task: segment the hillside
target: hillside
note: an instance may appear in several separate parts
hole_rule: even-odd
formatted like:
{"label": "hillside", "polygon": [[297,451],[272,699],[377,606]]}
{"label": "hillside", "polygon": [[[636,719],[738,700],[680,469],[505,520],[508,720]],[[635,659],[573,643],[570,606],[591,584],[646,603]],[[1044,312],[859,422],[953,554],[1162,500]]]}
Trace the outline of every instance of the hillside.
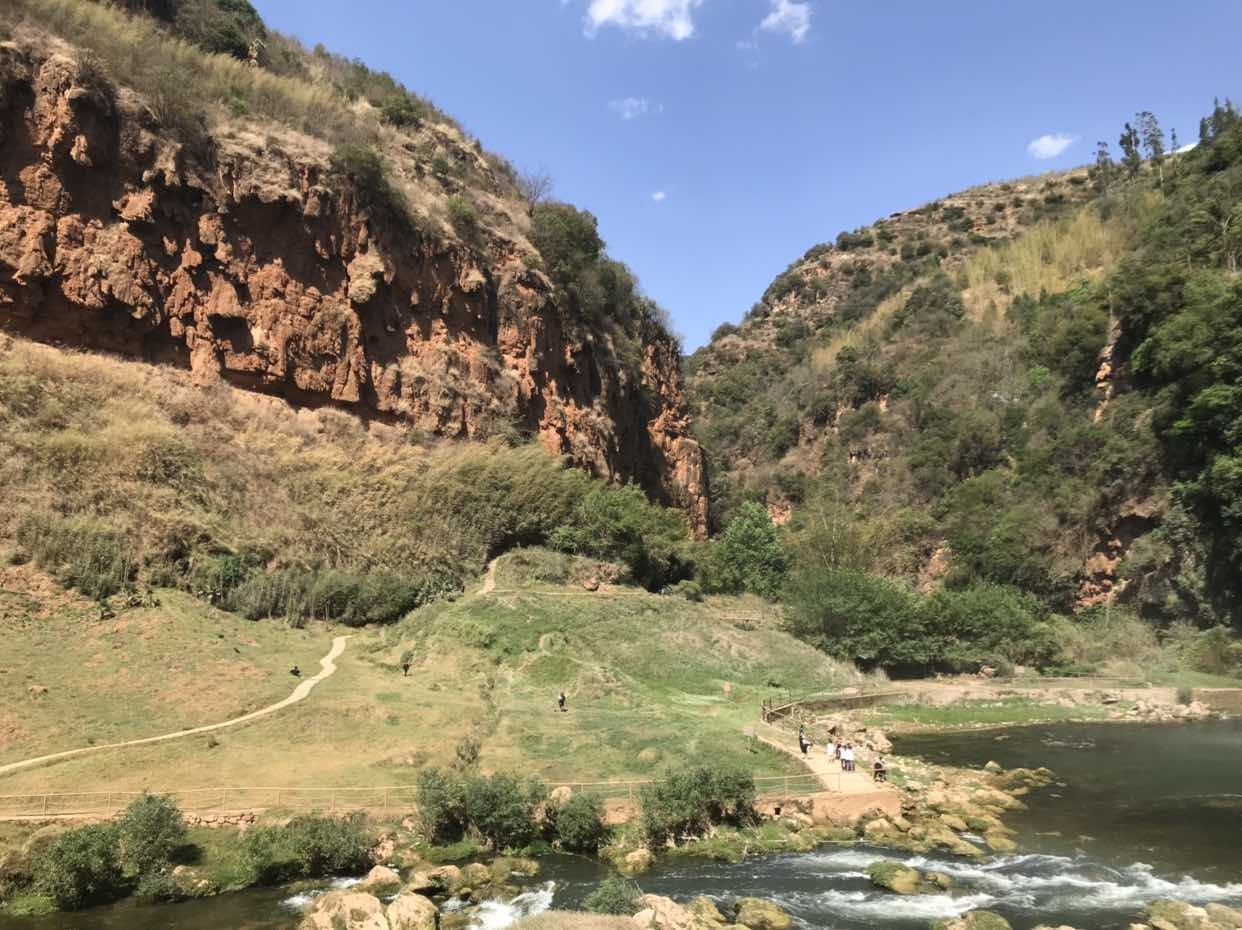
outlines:
{"label": "hillside", "polygon": [[661,502],[680,507],[699,533],[706,527],[706,486],[701,450],[690,434],[675,339],[626,267],[607,256],[592,215],[546,200],[546,182],[524,177],[391,77],[269,32],[246,3],[133,3],[156,18],[85,0],[16,0],[0,12],[0,327],[45,343],[114,353],[189,371],[200,385],[224,382],[314,407],[329,405],[415,433],[480,440],[505,435],[535,435],[545,449],[613,482],[636,481]]}
{"label": "hillside", "polygon": [[1200,145],[1185,154],[1135,153],[1119,166],[1105,156],[1094,168],[972,189],[816,246],[778,278],[740,326],[725,325],[688,363],[692,410],[712,465],[721,523],[746,499],[764,502],[806,569],[882,576],[922,592],[996,584],[1034,596],[1045,610],[1067,613],[1118,603],[1163,623],[1185,619],[1204,627],[1238,616],[1237,402],[1240,307],[1236,221],[1242,200],[1242,129],[1230,104],[1220,105],[1203,122]]}
{"label": "hillside", "polygon": [[[648,777],[691,762],[737,763],[761,775],[800,771],[782,752],[753,751],[743,733],[765,697],[858,682],[861,676],[775,628],[771,611],[755,599],[715,598],[700,604],[606,584],[592,593],[579,580],[600,571],[598,563],[528,548],[501,558],[492,593],[475,586],[460,600],[425,606],[394,626],[354,631],[333,675],[304,703],[236,730],[149,746],[108,751],[4,776],[4,793],[259,785],[321,787],[412,784],[420,768],[453,763],[457,747],[473,743],[485,771],[517,770],[556,782]],[[290,631],[275,623],[254,624],[173,589],[157,589],[157,603],[134,606],[101,623],[90,601],[67,596],[27,565],[0,572],[7,647],[0,684],[0,764],[75,747],[143,737],[222,720],[279,699],[294,686],[287,667],[313,669],[331,639],[325,624]],[[567,714],[555,713],[560,689],[570,698]],[[407,678],[399,665],[408,650],[413,665]]]}

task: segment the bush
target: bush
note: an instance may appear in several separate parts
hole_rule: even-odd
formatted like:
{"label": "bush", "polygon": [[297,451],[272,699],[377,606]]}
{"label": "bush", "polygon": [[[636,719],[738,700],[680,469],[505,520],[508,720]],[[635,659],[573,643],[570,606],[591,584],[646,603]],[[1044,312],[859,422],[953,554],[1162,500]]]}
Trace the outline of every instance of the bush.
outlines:
{"label": "bush", "polygon": [[306,879],[345,874],[359,874],[370,866],[371,841],[366,830],[367,821],[364,815],[356,814],[342,820],[309,815],[295,817],[282,829],[285,841],[300,869],[299,874]]}
{"label": "bush", "polygon": [[472,202],[463,195],[455,195],[448,200],[448,214],[451,225],[457,233],[467,240],[472,240],[477,236],[480,230],[477,212]]}
{"label": "bush", "polygon": [[658,844],[688,836],[702,836],[716,824],[729,823],[740,825],[752,823],[756,818],[755,804],[756,794],[753,776],[739,769],[700,767],[672,773],[661,780],[643,788],[641,796],[643,829],[649,843]]}
{"label": "bush", "polygon": [[598,884],[584,900],[583,906],[586,911],[599,914],[627,916],[637,913],[642,892],[637,885],[618,876],[611,876]]}
{"label": "bush", "polygon": [[1186,686],[1180,686],[1176,692],[1176,699],[1178,704],[1183,705],[1188,705],[1194,702],[1194,689]]}
{"label": "bush", "polygon": [[407,93],[395,93],[385,100],[380,108],[382,117],[386,123],[399,127],[415,126],[427,117],[427,107]]}
{"label": "bush", "polygon": [[409,221],[408,205],[403,195],[393,187],[388,178],[385,162],[373,146],[348,143],[338,147],[332,155],[332,168],[351,182],[362,207],[378,209],[386,213],[392,218]]}
{"label": "bush", "polygon": [[116,824],[120,864],[131,875],[142,875],[159,870],[170,862],[176,850],[186,842],[187,830],[181,811],[169,797],[146,794],[129,805]]}
{"label": "bush", "polygon": [[593,853],[603,844],[607,835],[607,828],[604,822],[604,803],[599,797],[589,794],[576,794],[554,811],[556,835],[563,849],[574,852]]}
{"label": "bush", "polygon": [[461,839],[468,824],[465,786],[460,780],[438,769],[425,769],[418,774],[416,799],[418,814],[423,833],[432,843],[450,843]]}
{"label": "bush", "polygon": [[505,774],[470,778],[465,787],[466,812],[471,826],[489,842],[495,850],[524,847],[535,838],[537,833],[536,817],[547,798],[546,786],[535,780],[527,780]]}
{"label": "bush", "polygon": [[37,892],[48,897],[62,910],[72,910],[114,899],[122,894],[124,889],[123,873],[118,855],[118,835],[115,827],[109,823],[71,829],[59,837],[37,857],[33,867],[34,885]]}

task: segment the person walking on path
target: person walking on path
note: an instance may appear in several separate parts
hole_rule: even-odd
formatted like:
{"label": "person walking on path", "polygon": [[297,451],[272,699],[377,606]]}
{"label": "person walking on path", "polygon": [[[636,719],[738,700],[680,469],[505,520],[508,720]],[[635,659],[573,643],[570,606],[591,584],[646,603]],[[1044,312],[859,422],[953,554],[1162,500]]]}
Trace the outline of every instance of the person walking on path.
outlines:
{"label": "person walking on path", "polygon": [[565,692],[561,691],[558,697],[558,709],[563,713],[566,709],[566,697]]}

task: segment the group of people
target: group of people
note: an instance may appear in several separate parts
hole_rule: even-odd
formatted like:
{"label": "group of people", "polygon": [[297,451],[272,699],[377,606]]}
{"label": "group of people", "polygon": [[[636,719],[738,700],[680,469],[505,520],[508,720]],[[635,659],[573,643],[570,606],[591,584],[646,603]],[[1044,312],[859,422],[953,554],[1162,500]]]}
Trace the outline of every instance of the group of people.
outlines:
{"label": "group of people", "polygon": [[[825,745],[825,750],[829,759],[835,759],[840,765],[842,772],[856,772],[856,749],[852,743],[838,739],[830,734]],[[887,765],[882,755],[877,755],[872,766],[873,779],[877,782],[887,782]],[[798,736],[800,749],[803,755],[807,756],[813,745],[806,735],[805,726],[800,726]]]}

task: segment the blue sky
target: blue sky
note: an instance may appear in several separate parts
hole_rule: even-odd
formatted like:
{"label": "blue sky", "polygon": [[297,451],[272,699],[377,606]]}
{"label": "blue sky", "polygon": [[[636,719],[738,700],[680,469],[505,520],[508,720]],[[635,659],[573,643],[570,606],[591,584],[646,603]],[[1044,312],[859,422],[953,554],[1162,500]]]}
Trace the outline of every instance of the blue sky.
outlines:
{"label": "blue sky", "polygon": [[975,184],[1089,162],[1098,138],[1115,145],[1122,122],[1147,108],[1189,143],[1214,95],[1241,95],[1242,2],[1226,0],[1192,2],[957,0],[490,0],[253,0],[271,26],[387,70],[456,117],[487,146],[523,168],[546,170],[556,181],[555,195],[596,213],[612,254],[634,268],[647,292],[669,310],[690,351],[704,342],[719,323],[739,320],[775,276],[810,246],[883,216]]}

